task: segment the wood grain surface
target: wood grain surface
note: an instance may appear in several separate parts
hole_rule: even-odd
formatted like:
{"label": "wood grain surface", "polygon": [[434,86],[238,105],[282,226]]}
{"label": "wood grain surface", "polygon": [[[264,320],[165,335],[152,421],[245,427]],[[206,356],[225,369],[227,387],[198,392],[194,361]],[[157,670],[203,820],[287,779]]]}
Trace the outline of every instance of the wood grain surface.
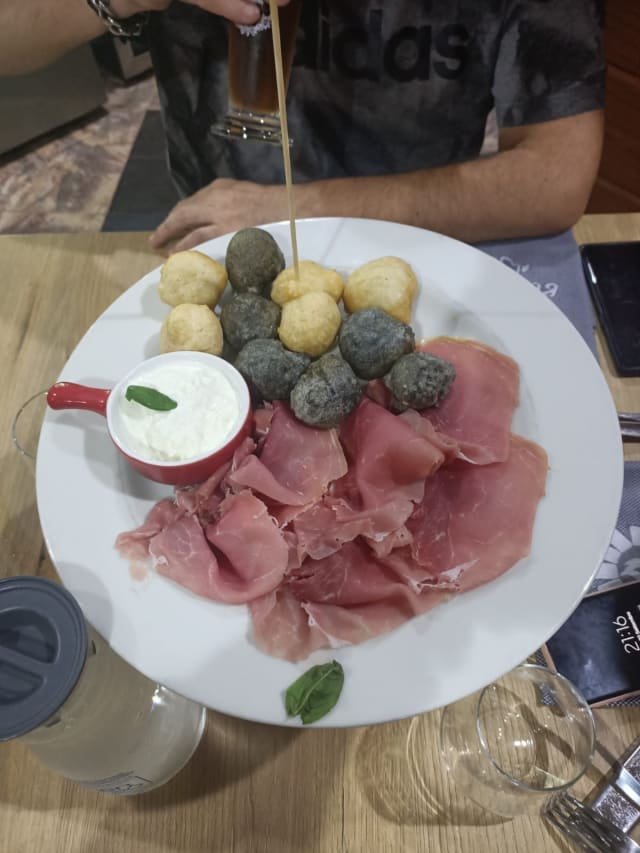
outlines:
{"label": "wood grain surface", "polygon": [[[149,794],[127,798],[97,794],[63,780],[38,763],[19,741],[0,745],[0,853],[183,853],[245,853],[379,853],[456,851],[570,851],[569,846],[536,816],[504,820],[481,812],[453,789],[438,754],[439,711],[382,726],[344,730],[292,730],[246,723],[210,711],[206,735],[190,764],[167,785]],[[53,383],[80,337],[101,312],[125,289],[163,260],[149,250],[145,234],[83,234],[0,236],[2,283],[0,290],[2,401],[0,412],[0,451],[3,464],[0,491],[0,576],[35,574],[57,578],[45,551],[38,522],[32,467],[13,445],[10,432],[14,415],[26,399]],[[640,709],[596,711],[599,741],[615,756],[640,732]],[[640,214],[585,217],[575,230],[578,241],[640,239]],[[616,379],[605,357],[604,366],[619,408],[640,410],[640,380]],[[20,424],[22,444],[36,443],[40,414],[28,410]],[[588,791],[608,768],[600,755],[578,786],[578,794]]]}

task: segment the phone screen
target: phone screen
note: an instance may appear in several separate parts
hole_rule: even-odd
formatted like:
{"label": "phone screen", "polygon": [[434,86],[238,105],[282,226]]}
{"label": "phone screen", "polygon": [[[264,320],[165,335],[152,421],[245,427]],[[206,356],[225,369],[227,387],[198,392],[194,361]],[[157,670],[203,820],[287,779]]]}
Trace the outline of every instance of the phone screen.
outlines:
{"label": "phone screen", "polygon": [[586,596],[555,635],[549,639],[542,650],[546,660],[577,687],[591,705],[640,693],[640,582],[630,582],[612,589]]}
{"label": "phone screen", "polygon": [[618,243],[592,244],[582,246],[581,251],[586,280],[615,366],[620,375],[640,375],[640,242],[620,242]]}

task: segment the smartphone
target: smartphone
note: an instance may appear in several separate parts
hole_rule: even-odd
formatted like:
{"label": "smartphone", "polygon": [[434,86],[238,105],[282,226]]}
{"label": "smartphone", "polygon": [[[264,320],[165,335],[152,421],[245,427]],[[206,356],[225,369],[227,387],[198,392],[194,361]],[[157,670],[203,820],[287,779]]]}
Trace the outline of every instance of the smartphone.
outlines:
{"label": "smartphone", "polygon": [[605,705],[612,701],[640,696],[640,582],[632,581],[606,590],[587,595],[557,632],[543,645],[542,652],[548,665],[568,678],[580,691],[591,706]]}
{"label": "smartphone", "polygon": [[580,248],[585,276],[594,305],[617,372],[622,376],[640,376],[640,241],[583,244]]}

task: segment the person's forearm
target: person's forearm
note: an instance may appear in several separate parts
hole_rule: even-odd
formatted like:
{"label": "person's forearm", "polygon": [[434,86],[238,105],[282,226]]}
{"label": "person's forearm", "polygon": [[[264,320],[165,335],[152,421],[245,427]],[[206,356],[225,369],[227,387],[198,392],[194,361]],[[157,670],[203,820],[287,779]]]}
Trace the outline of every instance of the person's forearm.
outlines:
{"label": "person's forearm", "polygon": [[539,235],[559,231],[571,226],[581,213],[582,200],[577,193],[566,192],[566,181],[554,179],[553,171],[536,152],[515,148],[490,157],[455,165],[393,176],[337,179],[296,186],[296,212],[299,217],[332,216],[366,217],[400,222],[434,230],[468,242]]}
{"label": "person's forearm", "polygon": [[26,73],[47,65],[74,48],[88,42],[106,31],[104,25],[84,0],[72,0],[66,3],[55,0],[1,0],[0,5],[0,75],[12,75]]}
{"label": "person's forearm", "polygon": [[[0,76],[27,73],[50,63],[72,49],[93,39],[106,31],[102,22],[84,0],[0,0]],[[255,23],[260,14],[258,6],[251,0],[185,0],[213,14],[220,15],[236,23],[248,25]],[[125,20],[136,13],[150,11],[163,11],[172,0],[110,0],[109,5],[113,16],[120,20]],[[286,4],[290,0],[276,0],[280,6]]]}

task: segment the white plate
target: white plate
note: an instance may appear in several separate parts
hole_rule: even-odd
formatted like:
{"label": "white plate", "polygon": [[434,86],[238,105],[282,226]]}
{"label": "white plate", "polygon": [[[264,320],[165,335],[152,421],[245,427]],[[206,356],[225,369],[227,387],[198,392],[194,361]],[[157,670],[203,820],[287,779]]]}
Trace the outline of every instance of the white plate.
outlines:
{"label": "white plate", "polygon": [[[324,219],[297,222],[300,257],[347,271],[373,258],[394,254],[411,263],[421,283],[413,323],[417,338],[445,334],[479,339],[512,356],[521,367],[521,402],[514,419],[513,430],[543,445],[551,461],[546,494],[538,509],[530,555],[497,580],[454,599],[388,635],[354,647],[319,653],[297,665],[264,656],[250,643],[248,611],[244,606],[227,606],[198,598],[158,575],[143,583],[133,582],[128,565],[113,548],[117,534],[140,524],[155,500],[171,491],[140,478],[118,457],[100,416],[85,412],[49,412],[42,428],[37,461],[37,502],[47,546],[63,582],[79,600],[88,619],[116,651],[146,675],[207,706],[235,716],[281,725],[299,725],[285,716],[282,692],[311,663],[337,658],[345,666],[345,687],[336,708],[317,725],[344,726],[381,722],[433,709],[458,699],[499,677],[544,643],[576,606],[603,558],[616,520],[622,489],[622,450],[615,410],[604,377],[584,341],[558,309],[518,274],[478,250],[432,232],[379,221]],[[141,359],[158,353],[159,326],[169,310],[157,297],[158,267],[129,289],[94,323],[70,357],[59,378],[109,387]],[[289,223],[266,226],[290,259]],[[206,243],[201,249],[222,262],[229,236]]]}

